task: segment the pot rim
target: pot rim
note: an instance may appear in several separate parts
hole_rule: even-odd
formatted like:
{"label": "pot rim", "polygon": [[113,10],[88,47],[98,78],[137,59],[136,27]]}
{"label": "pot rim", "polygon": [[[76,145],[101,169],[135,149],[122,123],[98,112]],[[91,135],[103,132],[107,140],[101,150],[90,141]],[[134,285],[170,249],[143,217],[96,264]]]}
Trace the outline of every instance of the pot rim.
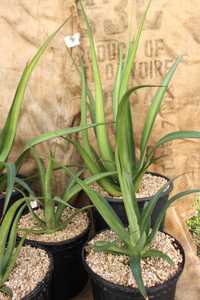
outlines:
{"label": "pot rim", "polygon": [[[89,275],[97,281],[111,289],[117,289],[121,292],[123,292],[127,294],[138,295],[140,294],[138,288],[133,288],[124,286],[117,284],[115,284],[103,278],[92,270],[87,263],[85,259],[85,246],[82,250],[82,258],[83,264],[85,268]],[[178,240],[173,236],[168,233],[164,232],[167,235],[173,238],[174,239],[173,244],[177,250],[178,248],[182,256],[182,261],[179,265],[179,267],[177,271],[174,276],[170,278],[162,284],[158,284],[152,287],[147,287],[146,289],[148,294],[150,294],[158,292],[164,288],[164,287],[172,284],[174,280],[178,280],[178,279],[182,272],[184,268],[185,264],[185,252],[182,246]]]}

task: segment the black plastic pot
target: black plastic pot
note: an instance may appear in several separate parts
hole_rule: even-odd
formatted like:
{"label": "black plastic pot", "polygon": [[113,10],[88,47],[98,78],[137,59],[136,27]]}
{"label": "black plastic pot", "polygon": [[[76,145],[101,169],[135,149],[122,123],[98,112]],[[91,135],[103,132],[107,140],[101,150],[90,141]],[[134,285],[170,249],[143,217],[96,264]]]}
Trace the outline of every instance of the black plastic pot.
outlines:
{"label": "black plastic pot", "polygon": [[[48,255],[50,260],[50,266],[48,271],[44,279],[40,282],[38,284],[33,291],[26,296],[21,299],[22,300],[52,300],[51,295],[52,278],[53,274],[53,269],[54,269],[53,265],[54,265],[53,261],[53,257],[48,251]],[[36,246],[37,248],[39,247],[37,246]]]}
{"label": "black plastic pot", "polygon": [[[122,286],[114,284],[102,278],[91,270],[91,269],[88,265],[85,260],[85,252],[83,248],[82,255],[84,266],[88,273],[91,280],[94,300],[144,300],[143,296],[140,293],[138,289],[134,288],[129,288]],[[147,288],[147,291],[149,299],[160,300],[175,300],[175,294],[177,281],[181,274],[183,270],[185,262],[185,256],[183,248],[177,240],[175,240],[174,245],[180,252],[183,258],[182,262],[179,266],[179,268],[177,272],[174,276],[164,283],[151,288]]]}
{"label": "black plastic pot", "polygon": [[[151,221],[151,225],[153,226],[161,209],[169,198],[169,193],[172,191],[173,185],[169,180],[170,179],[166,177],[157,173],[154,173],[150,172],[151,175],[156,176],[162,177],[169,181],[169,187],[163,192],[156,205],[153,211]],[[125,211],[123,201],[119,198],[104,197],[109,203],[112,207],[123,223],[126,227],[128,224],[128,222]],[[99,232],[107,228],[108,228],[108,226],[97,210],[94,207],[93,211],[95,231]],[[153,197],[148,197],[144,198],[140,198],[138,199],[138,203],[140,210],[142,210],[145,204],[153,199],[151,198]],[[164,220],[161,226],[159,230],[163,230]]]}
{"label": "black plastic pot", "polygon": [[88,280],[87,272],[85,270],[82,263],[81,254],[83,247],[87,240],[88,240],[91,226],[91,224],[89,224],[88,228],[79,236],[69,240],[61,242],[51,242],[40,242],[26,239],[24,244],[41,246],[46,249],[52,254],[54,262],[54,270],[52,284],[52,296],[51,300],[66,300],[76,295],[83,289],[86,284]]}

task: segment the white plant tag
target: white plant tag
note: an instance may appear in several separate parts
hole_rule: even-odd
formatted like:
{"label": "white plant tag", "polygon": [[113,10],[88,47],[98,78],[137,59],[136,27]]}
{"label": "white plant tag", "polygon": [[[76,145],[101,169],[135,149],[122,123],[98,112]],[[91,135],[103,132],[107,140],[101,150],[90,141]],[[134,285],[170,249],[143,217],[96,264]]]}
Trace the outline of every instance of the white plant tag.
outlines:
{"label": "white plant tag", "polygon": [[32,201],[31,200],[30,204],[33,209],[38,207],[38,204],[36,200]]}
{"label": "white plant tag", "polygon": [[66,45],[68,48],[72,48],[76,47],[80,45],[80,33],[76,33],[73,35],[69,36],[65,36],[64,41]]}

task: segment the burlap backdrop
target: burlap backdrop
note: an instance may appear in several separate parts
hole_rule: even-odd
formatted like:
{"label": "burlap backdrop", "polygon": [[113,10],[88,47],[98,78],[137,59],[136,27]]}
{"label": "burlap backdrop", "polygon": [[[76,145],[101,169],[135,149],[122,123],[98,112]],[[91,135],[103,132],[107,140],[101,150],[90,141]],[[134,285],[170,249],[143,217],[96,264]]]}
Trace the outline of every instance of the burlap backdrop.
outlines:
{"label": "burlap backdrop", "polygon": [[[81,46],[89,65],[87,43],[82,24],[75,6],[74,0],[0,0],[0,113],[2,125],[8,110],[20,75],[26,63],[49,33],[53,32],[68,16],[74,15],[52,43],[33,75],[28,88],[18,129],[16,146],[12,154],[12,160],[16,157],[26,140],[43,132],[73,125],[79,121],[79,79],[70,59],[63,41],[64,36],[78,31],[82,31]],[[154,0],[148,16],[139,51],[132,83],[159,84],[163,75],[174,61],[177,55],[183,55],[183,61],[177,71],[159,115],[154,129],[153,140],[172,130],[199,129],[200,73],[199,47],[200,41],[199,31],[200,25],[200,4],[198,0]],[[129,36],[135,32],[147,1],[141,0],[85,0],[85,5],[94,29],[99,62],[104,80],[103,84],[108,96],[105,105],[108,119],[111,115],[111,109],[110,92],[116,66],[116,53],[118,42],[125,46]],[[184,245],[187,252],[187,261],[186,270],[180,282],[176,300],[199,299],[199,262],[194,255],[192,243],[185,225],[184,220],[194,211],[192,199],[185,199],[169,210],[167,221],[167,230],[175,234]],[[200,181],[200,141],[181,141],[168,144],[160,152],[169,155],[153,168],[166,175],[171,176],[191,171],[188,175],[184,176],[177,185],[177,189],[198,186]],[[154,91],[149,89],[132,99],[135,127],[138,141],[144,117]],[[56,151],[57,157],[64,162],[79,159],[73,148],[57,140],[41,146],[38,150],[45,156],[49,146]],[[33,167],[29,160],[24,171],[29,173]],[[78,49],[74,49],[71,54],[76,57]],[[57,182],[58,190],[61,184],[58,177]],[[91,73],[89,68],[89,75],[91,80]]]}
{"label": "burlap backdrop", "polygon": [[[24,142],[29,138],[46,131],[73,125],[79,117],[79,79],[64,45],[63,36],[82,31],[81,46],[89,65],[86,37],[73,0],[68,1],[60,0],[37,0],[33,1],[21,0],[1,0],[0,5],[0,105],[1,123],[3,123],[14,93],[18,79],[26,62],[33,54],[48,34],[55,30],[64,19],[73,14],[73,17],[58,35],[47,51],[33,75],[26,94],[17,136],[17,142],[12,157],[16,157]],[[200,42],[199,32],[200,24],[200,5],[198,0],[187,1],[181,0],[154,0],[149,13],[138,54],[135,70],[133,74],[133,83],[159,84],[163,75],[172,64],[178,55],[183,55],[183,60],[176,73],[158,117],[153,136],[154,141],[162,135],[173,130],[199,129],[200,98],[199,94],[200,90],[199,80],[200,76],[199,46]],[[116,54],[117,46],[120,42],[125,47],[130,34],[134,34],[147,1],[141,0],[84,0],[87,12],[92,22],[95,35],[97,51],[105,90],[108,96],[105,105],[106,111],[109,119],[111,112],[111,102],[109,97],[116,67]],[[159,163],[154,169],[169,176],[173,176],[188,171],[193,171],[183,177],[178,187],[198,186],[200,175],[200,141],[180,141],[167,144],[160,152],[169,156]],[[148,88],[132,100],[135,126],[137,138],[139,137],[143,120],[152,96],[155,91]],[[171,209],[168,227],[175,229],[174,220],[181,222],[179,216],[186,217],[192,206],[192,201],[188,199],[177,204],[175,209]],[[56,148],[57,157],[64,161],[72,160],[76,155],[71,147],[67,147],[57,140],[40,147],[41,154],[50,146]],[[71,51],[75,58],[77,50]],[[27,171],[33,167],[29,163]],[[178,227],[184,231],[183,225]]]}

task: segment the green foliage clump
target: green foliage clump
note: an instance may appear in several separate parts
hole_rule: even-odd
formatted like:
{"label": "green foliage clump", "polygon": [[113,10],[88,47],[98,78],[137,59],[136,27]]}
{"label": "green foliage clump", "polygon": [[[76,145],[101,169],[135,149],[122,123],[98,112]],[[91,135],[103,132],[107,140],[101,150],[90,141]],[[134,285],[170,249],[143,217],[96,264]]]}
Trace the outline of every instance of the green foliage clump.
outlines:
{"label": "green foliage clump", "polygon": [[197,209],[196,214],[196,215],[192,217],[187,221],[187,225],[193,236],[196,244],[197,244],[198,248],[198,255],[200,255],[200,196],[199,196],[196,202]]}
{"label": "green foliage clump", "polygon": [[[25,198],[30,212],[32,216],[35,221],[36,226],[29,231],[38,234],[49,233],[53,233],[57,231],[62,230],[66,227],[75,215],[91,207],[91,205],[79,209],[75,209],[75,211],[70,217],[63,221],[64,211],[66,207],[71,207],[71,202],[77,194],[77,193],[81,191],[81,185],[77,184],[76,179],[82,174],[83,170],[77,170],[77,166],[65,166],[57,162],[54,158],[53,154],[49,153],[47,162],[47,166],[45,166],[45,160],[38,156],[37,152],[33,148],[31,152],[37,166],[37,173],[36,175],[39,180],[40,190],[39,196],[35,195],[34,191],[29,188],[30,196]],[[61,195],[56,195],[53,190],[55,177],[56,176],[55,172],[62,172],[69,177],[69,182],[65,185],[64,190]],[[84,184],[89,185],[93,183],[97,180],[109,175],[111,173],[102,173],[97,175],[89,177],[84,180]],[[32,209],[31,204],[32,201],[37,201],[39,207],[42,211],[42,217],[37,210]]]}
{"label": "green foliage clump", "polygon": [[24,199],[22,199],[17,201],[9,208],[2,221],[0,225],[0,291],[8,296],[12,298],[12,292],[10,288],[6,285],[6,281],[8,280],[11,273],[14,267],[24,241],[25,237],[21,239],[20,243],[16,246],[16,242],[18,223],[19,219],[25,207],[24,203]]}

